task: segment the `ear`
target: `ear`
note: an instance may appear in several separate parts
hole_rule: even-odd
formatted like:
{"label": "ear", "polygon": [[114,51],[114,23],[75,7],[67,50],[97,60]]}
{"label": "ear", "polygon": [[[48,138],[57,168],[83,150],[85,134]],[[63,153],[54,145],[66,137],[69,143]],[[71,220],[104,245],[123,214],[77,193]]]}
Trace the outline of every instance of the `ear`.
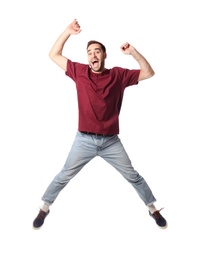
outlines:
{"label": "ear", "polygon": [[108,58],[107,57],[107,53],[104,53],[104,59]]}

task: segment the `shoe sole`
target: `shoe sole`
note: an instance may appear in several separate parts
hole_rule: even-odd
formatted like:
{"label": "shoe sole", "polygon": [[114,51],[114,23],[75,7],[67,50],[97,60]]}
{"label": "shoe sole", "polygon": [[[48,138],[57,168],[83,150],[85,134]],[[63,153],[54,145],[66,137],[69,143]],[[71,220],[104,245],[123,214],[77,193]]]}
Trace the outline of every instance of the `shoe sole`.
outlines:
{"label": "shoe sole", "polygon": [[166,229],[168,227],[168,223],[167,222],[165,226],[160,226],[156,223],[159,228],[162,229]]}

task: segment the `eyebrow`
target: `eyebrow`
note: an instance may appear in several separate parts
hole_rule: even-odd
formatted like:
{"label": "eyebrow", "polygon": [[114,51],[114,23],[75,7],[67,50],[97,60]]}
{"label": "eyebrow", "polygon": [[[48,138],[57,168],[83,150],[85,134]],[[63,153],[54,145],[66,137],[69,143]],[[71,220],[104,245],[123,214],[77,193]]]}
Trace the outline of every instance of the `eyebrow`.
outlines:
{"label": "eyebrow", "polygon": [[[101,51],[101,48],[97,48],[99,47],[95,48],[94,50],[98,50]],[[88,48],[87,53],[91,51],[93,49],[89,49]]]}

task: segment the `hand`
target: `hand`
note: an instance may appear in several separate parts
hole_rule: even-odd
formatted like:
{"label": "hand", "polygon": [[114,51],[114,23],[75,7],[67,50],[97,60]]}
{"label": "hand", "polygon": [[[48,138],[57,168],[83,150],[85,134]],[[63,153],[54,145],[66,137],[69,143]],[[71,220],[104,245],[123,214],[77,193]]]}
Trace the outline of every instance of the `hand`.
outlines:
{"label": "hand", "polygon": [[75,19],[74,18],[73,22],[68,25],[67,30],[68,30],[70,34],[79,34],[81,32],[81,28],[77,20]]}
{"label": "hand", "polygon": [[123,53],[126,54],[131,54],[131,51],[135,48],[132,46],[127,42],[125,43],[120,47]]}

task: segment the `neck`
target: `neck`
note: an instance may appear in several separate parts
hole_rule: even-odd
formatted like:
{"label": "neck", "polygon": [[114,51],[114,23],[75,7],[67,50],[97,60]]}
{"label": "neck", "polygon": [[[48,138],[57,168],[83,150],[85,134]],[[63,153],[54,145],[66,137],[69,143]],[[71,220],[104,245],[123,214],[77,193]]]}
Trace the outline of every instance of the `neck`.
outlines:
{"label": "neck", "polygon": [[94,73],[100,74],[106,70],[106,68],[104,68],[98,71],[94,71],[91,67],[91,71]]}

